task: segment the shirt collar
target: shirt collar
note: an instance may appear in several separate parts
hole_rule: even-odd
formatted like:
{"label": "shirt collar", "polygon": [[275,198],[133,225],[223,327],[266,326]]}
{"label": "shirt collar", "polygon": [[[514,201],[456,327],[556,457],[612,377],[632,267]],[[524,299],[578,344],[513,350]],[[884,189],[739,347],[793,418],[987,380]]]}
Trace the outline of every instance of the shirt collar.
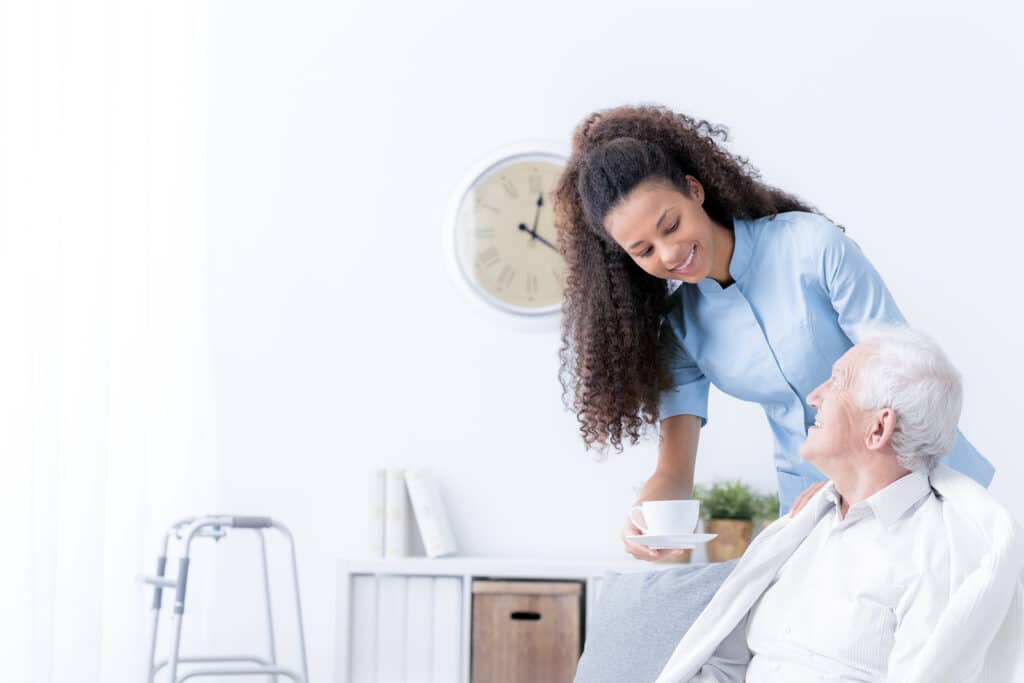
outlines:
{"label": "shirt collar", "polygon": [[[734,218],[733,223],[734,242],[733,251],[729,266],[729,274],[736,283],[741,281],[747,270],[751,260],[753,248],[750,230],[750,222],[744,219]],[[701,292],[707,294],[724,291],[721,285],[712,278],[708,277],[697,283]]]}
{"label": "shirt collar", "polygon": [[[932,491],[928,476],[924,473],[915,471],[901,477],[863,501],[851,507],[850,513],[857,509],[867,508],[877,517],[884,527],[888,528],[903,517],[907,511]],[[824,497],[835,506],[837,515],[839,514],[839,495],[836,491],[833,482],[829,481],[824,490]],[[847,518],[851,517],[848,511]]]}

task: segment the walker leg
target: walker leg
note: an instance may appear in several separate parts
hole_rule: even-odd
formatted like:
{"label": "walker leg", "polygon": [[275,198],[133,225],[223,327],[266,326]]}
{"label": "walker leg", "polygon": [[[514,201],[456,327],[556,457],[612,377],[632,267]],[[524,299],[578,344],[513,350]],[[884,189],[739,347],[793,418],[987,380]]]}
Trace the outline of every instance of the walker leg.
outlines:
{"label": "walker leg", "polygon": [[[263,581],[265,596],[269,643],[270,656],[269,660],[271,664],[277,664],[273,617],[270,590],[268,562],[265,536],[262,529],[258,529],[257,533],[260,542],[262,559]],[[268,676],[270,683],[277,683],[278,679],[278,674],[269,674]]]}
{"label": "walker leg", "polygon": [[177,670],[180,653],[180,647],[181,633],[184,609],[184,601],[186,592],[189,563],[189,558],[187,555],[179,559],[179,567],[177,581],[177,585],[174,608],[174,616],[175,624],[173,641],[169,664],[170,683],[177,683]]}
{"label": "walker leg", "polygon": [[177,671],[179,660],[179,652],[181,636],[182,622],[182,614],[176,612],[173,617],[174,621],[173,627],[174,631],[172,649],[168,665],[169,677],[169,683],[177,683]]}
{"label": "walker leg", "polygon": [[[158,635],[159,617],[162,601],[162,586],[157,583],[154,587],[154,593],[152,606],[153,616],[150,644],[149,643],[148,654],[147,683],[153,683],[155,675],[155,653],[157,645]],[[165,575],[166,561],[166,549],[164,554],[157,558],[157,565],[156,576],[162,579]]]}
{"label": "walker leg", "polygon": [[299,585],[297,562],[294,539],[289,531],[285,530],[289,542],[295,598],[296,610],[298,622],[299,639],[303,670],[302,674],[304,683],[309,683],[309,675],[305,640],[304,635],[303,618]]}
{"label": "walker leg", "polygon": [[158,636],[159,614],[159,609],[154,608],[151,631],[151,638],[148,650],[148,654],[147,683],[153,683],[154,681],[156,672],[155,668],[155,654]]}

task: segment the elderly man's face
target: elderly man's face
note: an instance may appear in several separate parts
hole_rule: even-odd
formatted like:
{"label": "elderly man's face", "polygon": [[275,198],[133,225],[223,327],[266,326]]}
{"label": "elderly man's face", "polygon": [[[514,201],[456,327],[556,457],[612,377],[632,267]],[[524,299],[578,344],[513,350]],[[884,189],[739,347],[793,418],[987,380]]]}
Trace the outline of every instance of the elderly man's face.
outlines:
{"label": "elderly man's face", "polygon": [[819,466],[833,458],[840,457],[862,446],[868,430],[868,412],[857,407],[853,401],[850,390],[855,380],[865,351],[856,345],[835,362],[831,377],[811,392],[807,398],[808,404],[817,409],[815,424],[809,428],[807,438],[800,450],[801,457]]}

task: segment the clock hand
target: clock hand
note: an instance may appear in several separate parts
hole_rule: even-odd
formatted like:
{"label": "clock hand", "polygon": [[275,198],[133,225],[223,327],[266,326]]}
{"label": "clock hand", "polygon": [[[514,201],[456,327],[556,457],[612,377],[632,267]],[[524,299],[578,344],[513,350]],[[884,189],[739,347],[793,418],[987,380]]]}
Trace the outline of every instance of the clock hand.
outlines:
{"label": "clock hand", "polygon": [[539,194],[536,204],[537,208],[535,214],[535,218],[533,224],[533,228],[531,232],[536,237],[540,210],[543,204],[543,193]]}
{"label": "clock hand", "polygon": [[531,236],[531,240],[535,240],[539,241],[553,250],[557,251],[557,247],[547,240],[535,232],[535,230],[530,230],[524,223],[520,223],[518,227],[519,231],[527,232]]}
{"label": "clock hand", "polygon": [[557,248],[550,242],[544,238],[538,235],[534,235],[534,239],[539,241],[553,250],[557,251]]}

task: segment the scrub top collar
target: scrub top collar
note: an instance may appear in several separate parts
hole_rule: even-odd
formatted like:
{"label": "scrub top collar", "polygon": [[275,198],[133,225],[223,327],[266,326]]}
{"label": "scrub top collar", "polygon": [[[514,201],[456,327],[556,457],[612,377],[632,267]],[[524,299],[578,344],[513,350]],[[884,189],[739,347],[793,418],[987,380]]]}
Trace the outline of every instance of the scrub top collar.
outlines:
{"label": "scrub top collar", "polygon": [[[745,219],[733,218],[734,245],[729,267],[729,273],[735,283],[739,283],[747,271],[752,257],[753,246],[748,223]],[[713,278],[707,277],[696,284],[701,292],[707,295],[712,295],[716,293],[721,293],[726,290]]]}

